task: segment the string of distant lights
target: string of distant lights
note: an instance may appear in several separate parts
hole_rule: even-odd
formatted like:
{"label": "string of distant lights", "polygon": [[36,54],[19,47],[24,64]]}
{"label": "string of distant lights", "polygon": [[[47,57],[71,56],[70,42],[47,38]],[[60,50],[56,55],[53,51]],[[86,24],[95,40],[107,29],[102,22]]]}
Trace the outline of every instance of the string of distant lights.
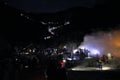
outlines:
{"label": "string of distant lights", "polygon": [[[66,25],[69,25],[71,23],[69,21],[65,22],[62,26],[62,24],[58,26],[53,27],[52,25],[52,28],[49,24],[51,23],[54,24],[54,22],[47,22],[49,23],[41,22],[45,24],[42,25],[48,25],[48,31],[51,35],[55,35],[55,30],[57,30],[57,29],[62,27]],[[48,36],[43,39],[47,40],[45,39],[50,39],[51,37],[52,36]],[[57,21],[57,23],[58,23],[58,22]]]}
{"label": "string of distant lights", "polygon": [[[46,22],[41,20],[42,21],[38,21],[30,17],[25,15],[26,14],[21,13],[20,15],[21,17],[25,17],[27,19],[31,21],[34,21],[39,23],[43,25],[43,26],[47,26],[48,27],[48,31],[51,35],[52,36],[48,36],[44,37],[45,40],[49,39],[53,37],[54,34],[55,36],[55,30],[57,30],[57,29],[62,27],[65,26],[69,25],[70,23],[70,21],[66,21],[62,24],[60,26],[59,22],[55,22],[51,21]],[[57,24],[59,26],[49,26],[52,24]]]}
{"label": "string of distant lights", "polygon": [[[60,28],[66,26],[70,24],[70,21],[63,21],[65,22],[61,24],[57,21],[52,22],[54,21],[47,21],[47,22],[40,20],[40,21],[32,18],[32,17],[24,13],[19,12],[21,13],[18,14],[22,17],[23,17],[28,20],[33,22],[37,22],[43,25],[43,26],[47,26],[48,27],[48,31],[51,35],[52,36],[48,36],[44,37],[44,41],[45,40],[52,38],[55,34],[55,30],[59,29]],[[3,5],[8,5],[7,1],[2,2],[5,4]],[[58,26],[51,26],[51,24],[56,25]]]}

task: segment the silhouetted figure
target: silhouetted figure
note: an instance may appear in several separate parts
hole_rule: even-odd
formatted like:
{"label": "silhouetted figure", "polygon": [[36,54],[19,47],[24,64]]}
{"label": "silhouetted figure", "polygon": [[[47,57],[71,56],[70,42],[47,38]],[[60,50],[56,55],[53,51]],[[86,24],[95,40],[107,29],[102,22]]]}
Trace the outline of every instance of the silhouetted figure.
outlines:
{"label": "silhouetted figure", "polygon": [[57,72],[57,67],[56,63],[54,59],[49,59],[48,65],[47,68],[47,77],[48,75],[47,79],[50,80],[57,80],[56,76]]}
{"label": "silhouetted figure", "polygon": [[49,60],[47,71],[47,74],[48,78],[46,79],[51,80],[67,80],[66,71],[66,69],[61,67],[63,66],[61,65],[59,60],[54,59],[50,59],[52,60]]}
{"label": "silhouetted figure", "polygon": [[100,60],[98,61],[97,62],[97,66],[101,71],[102,69],[102,61]]}
{"label": "silhouetted figure", "polygon": [[64,68],[58,68],[57,71],[57,80],[67,80],[66,69]]}
{"label": "silhouetted figure", "polygon": [[84,52],[81,52],[80,55],[80,59],[83,60],[84,60],[85,57],[87,57]]}
{"label": "silhouetted figure", "polygon": [[12,50],[13,52],[11,45],[8,44],[10,43],[8,43],[0,37],[0,80],[15,80],[15,78],[14,73],[15,75],[14,70],[15,72],[14,68],[13,58],[13,54]]}
{"label": "silhouetted figure", "polygon": [[34,56],[31,63],[33,69],[34,68],[35,68],[37,64],[37,60]]}

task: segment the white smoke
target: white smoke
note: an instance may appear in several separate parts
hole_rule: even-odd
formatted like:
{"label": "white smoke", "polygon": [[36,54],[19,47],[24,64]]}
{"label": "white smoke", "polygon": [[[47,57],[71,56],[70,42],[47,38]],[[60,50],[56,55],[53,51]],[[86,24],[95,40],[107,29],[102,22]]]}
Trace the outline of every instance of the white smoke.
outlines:
{"label": "white smoke", "polygon": [[102,31],[95,33],[89,34],[91,35],[86,35],[84,38],[84,40],[79,47],[81,47],[79,48],[83,47],[90,50],[95,49],[99,51],[101,55],[109,53],[111,53],[113,56],[118,57],[120,58],[120,30],[112,30],[114,31],[106,32]]}

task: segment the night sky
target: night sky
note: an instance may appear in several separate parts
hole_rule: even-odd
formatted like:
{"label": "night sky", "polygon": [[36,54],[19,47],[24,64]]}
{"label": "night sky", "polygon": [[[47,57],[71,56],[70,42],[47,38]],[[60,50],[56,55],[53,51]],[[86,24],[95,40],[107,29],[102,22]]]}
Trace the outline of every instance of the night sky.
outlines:
{"label": "night sky", "polygon": [[[75,0],[77,1],[69,0],[45,0],[6,0],[8,1],[3,0],[5,5],[0,5],[1,6],[0,9],[1,11],[0,16],[1,24],[4,26],[1,26],[0,31],[0,36],[1,34],[3,38],[9,42],[13,43],[28,42],[44,42],[44,37],[51,35],[48,31],[48,27],[50,26],[45,26],[39,21],[47,21],[45,22],[53,21],[53,18],[55,22],[59,22],[58,26],[63,25],[64,21],[64,20],[68,18],[68,21],[70,21],[70,25],[66,26],[64,26],[54,31],[57,33],[52,38],[52,39],[47,41],[57,42],[55,41],[61,42],[68,41],[66,40],[67,38],[70,40],[81,40],[81,37],[82,37],[87,33],[90,33],[91,31],[95,31],[103,29],[105,29],[108,27],[113,26],[118,24],[120,20],[117,18],[119,18],[119,14],[117,11],[113,11],[115,8],[112,9],[110,3],[109,5],[105,2],[108,0]],[[60,11],[60,15],[59,13],[48,14],[43,16],[44,15],[38,13],[43,12],[41,13],[47,12],[57,12],[55,11]],[[98,7],[94,7],[99,4],[101,5]],[[107,6],[105,5],[106,3],[108,7],[107,8],[103,6]],[[66,10],[62,13],[61,10]],[[27,13],[30,12],[34,12],[34,14],[32,13]],[[68,9],[71,8],[73,9]],[[80,37],[77,36],[82,36]],[[22,13],[22,17],[21,15]]]}
{"label": "night sky", "polygon": [[67,9],[69,8],[81,6],[79,7],[89,7],[89,8],[93,7],[98,4],[104,4],[104,0],[7,0],[6,3],[7,1],[8,5],[10,5],[16,8],[26,10],[24,11],[33,12],[54,12]]}

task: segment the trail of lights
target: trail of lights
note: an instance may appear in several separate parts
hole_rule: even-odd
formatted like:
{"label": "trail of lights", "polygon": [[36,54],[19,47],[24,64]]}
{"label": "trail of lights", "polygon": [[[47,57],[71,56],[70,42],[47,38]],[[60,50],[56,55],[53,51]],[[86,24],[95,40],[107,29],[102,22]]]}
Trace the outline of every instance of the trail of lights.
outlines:
{"label": "trail of lights", "polygon": [[[33,18],[31,18],[33,17],[29,15],[29,14],[21,12],[17,13],[21,16],[20,17],[26,18],[25,19],[30,21],[39,23],[43,25],[44,26],[48,27],[48,30],[47,30],[51,35],[52,36],[47,36],[43,38],[46,40],[52,38],[55,34],[56,36],[55,31],[56,30],[60,28],[64,27],[70,24],[70,21],[63,20],[63,23],[62,23],[58,21],[51,21],[53,20],[49,21],[46,21],[46,22],[42,20],[37,20]],[[3,1],[4,5],[8,5],[7,1]]]}

